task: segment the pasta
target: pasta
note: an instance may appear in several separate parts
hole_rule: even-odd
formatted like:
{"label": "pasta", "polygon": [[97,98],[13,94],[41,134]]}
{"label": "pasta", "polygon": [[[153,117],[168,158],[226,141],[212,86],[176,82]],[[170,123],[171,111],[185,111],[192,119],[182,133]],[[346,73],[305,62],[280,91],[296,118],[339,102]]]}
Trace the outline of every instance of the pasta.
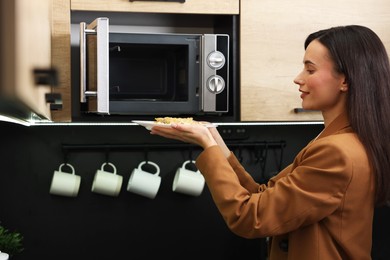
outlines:
{"label": "pasta", "polygon": [[189,124],[197,124],[198,122],[193,120],[193,118],[191,117],[184,118],[174,117],[158,117],[160,118],[155,118],[155,120],[157,123],[166,124],[178,123]]}

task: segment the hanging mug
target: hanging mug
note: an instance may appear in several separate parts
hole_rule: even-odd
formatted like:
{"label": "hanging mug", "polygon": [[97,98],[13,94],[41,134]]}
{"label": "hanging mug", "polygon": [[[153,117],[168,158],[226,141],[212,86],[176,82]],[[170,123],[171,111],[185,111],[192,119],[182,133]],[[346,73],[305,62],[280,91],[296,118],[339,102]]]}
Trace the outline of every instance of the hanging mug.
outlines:
{"label": "hanging mug", "polygon": [[[138,168],[133,169],[129,179],[127,187],[127,191],[149,198],[154,199],[160,187],[161,181],[161,177],[159,176],[160,170],[159,166],[155,163],[150,161],[142,161],[138,166]],[[142,165],[148,164],[153,165],[157,172],[153,173],[149,172],[142,169]]]}
{"label": "hanging mug", "polygon": [[182,167],[178,168],[174,177],[172,188],[173,191],[176,192],[181,193],[192,196],[199,196],[202,192],[204,187],[205,181],[204,177],[203,176],[199,171],[200,170],[194,171],[190,170],[186,168],[187,164],[191,163],[195,164],[195,161],[191,160],[188,160],[183,163]]}
{"label": "hanging mug", "polygon": [[[107,162],[102,164],[101,168],[97,170],[95,174],[91,191],[97,193],[110,196],[114,196],[115,197],[119,195],[121,188],[123,180],[122,176],[116,174],[116,168],[113,163]],[[109,172],[104,170],[105,165],[106,166],[111,166],[113,172]]]}
{"label": "hanging mug", "polygon": [[[71,164],[67,163],[62,163],[59,167],[58,171],[54,171],[50,187],[50,193],[56,195],[71,197],[76,197],[78,194],[80,186],[81,178],[80,176],[75,174],[75,172],[74,168]],[[65,172],[61,169],[65,166],[66,166],[70,168],[72,172],[71,173]]]}

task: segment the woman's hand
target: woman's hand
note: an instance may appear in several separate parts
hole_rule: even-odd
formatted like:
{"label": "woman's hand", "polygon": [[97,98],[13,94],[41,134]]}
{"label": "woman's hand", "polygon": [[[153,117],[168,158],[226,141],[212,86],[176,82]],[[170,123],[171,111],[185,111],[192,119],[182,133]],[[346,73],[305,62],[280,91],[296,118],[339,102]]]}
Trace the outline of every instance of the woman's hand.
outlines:
{"label": "woman's hand", "polygon": [[171,128],[155,126],[152,128],[150,133],[154,135],[159,135],[166,138],[178,140],[184,142],[198,145],[205,149],[213,145],[217,145],[217,141],[214,138],[212,134],[207,127],[200,124],[172,124]]}
{"label": "woman's hand", "polygon": [[155,126],[152,128],[150,133],[154,135],[159,135],[166,138],[178,140],[183,142],[195,144],[200,146],[204,149],[211,146],[215,145],[219,145],[223,152],[226,157],[230,156],[230,151],[229,149],[220,135],[216,127],[212,127],[208,128],[202,125],[173,124],[171,128]]}

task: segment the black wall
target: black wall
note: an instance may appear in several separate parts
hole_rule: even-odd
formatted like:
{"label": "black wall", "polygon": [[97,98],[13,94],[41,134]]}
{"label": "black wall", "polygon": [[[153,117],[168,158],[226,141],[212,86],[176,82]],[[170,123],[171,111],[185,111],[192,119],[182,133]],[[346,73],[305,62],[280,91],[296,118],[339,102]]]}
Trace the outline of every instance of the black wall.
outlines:
{"label": "black wall", "polygon": [[[171,187],[176,168],[189,158],[195,159],[200,150],[189,146],[158,149],[150,146],[156,144],[179,144],[156,136],[152,136],[143,127],[131,125],[115,126],[42,126],[26,127],[9,123],[0,123],[0,222],[9,229],[21,232],[24,236],[24,252],[11,260],[26,259],[150,259],[156,255],[170,259],[255,259],[265,259],[265,246],[264,239],[247,240],[236,236],[229,231],[213,203],[207,187],[200,197],[191,197],[172,192]],[[287,165],[304,145],[321,131],[322,125],[312,125],[288,126],[244,126],[247,138],[240,142],[254,142],[259,141],[276,142],[285,141],[286,145],[283,150],[277,148],[257,151],[247,148],[234,147],[234,152],[242,157],[242,162],[257,181],[263,181],[270,177],[281,166]],[[146,158],[159,164],[161,171],[162,185],[155,199],[149,199],[126,191],[127,182],[132,169]],[[48,194],[52,175],[64,161],[72,164],[82,179],[78,198],[68,198]],[[90,192],[94,172],[106,161],[112,162],[117,168],[117,173],[125,176],[121,192],[118,197],[109,197]],[[373,253],[373,259],[386,259],[390,256],[388,247],[389,241],[389,209],[378,209],[376,216]],[[63,147],[75,147],[76,143],[83,146],[90,145],[94,148],[83,150],[63,150]],[[218,126],[221,132],[235,131],[243,126]],[[138,145],[138,149],[133,149],[130,145]],[[120,145],[129,146],[119,150]],[[264,155],[256,159],[256,154]]]}

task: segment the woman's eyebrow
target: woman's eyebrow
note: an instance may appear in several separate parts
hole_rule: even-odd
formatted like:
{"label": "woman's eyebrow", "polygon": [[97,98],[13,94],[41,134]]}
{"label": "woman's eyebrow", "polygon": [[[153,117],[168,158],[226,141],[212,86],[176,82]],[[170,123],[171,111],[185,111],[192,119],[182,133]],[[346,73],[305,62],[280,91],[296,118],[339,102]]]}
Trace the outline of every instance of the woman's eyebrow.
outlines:
{"label": "woman's eyebrow", "polygon": [[304,63],[306,65],[315,65],[315,63],[309,60],[305,60]]}

